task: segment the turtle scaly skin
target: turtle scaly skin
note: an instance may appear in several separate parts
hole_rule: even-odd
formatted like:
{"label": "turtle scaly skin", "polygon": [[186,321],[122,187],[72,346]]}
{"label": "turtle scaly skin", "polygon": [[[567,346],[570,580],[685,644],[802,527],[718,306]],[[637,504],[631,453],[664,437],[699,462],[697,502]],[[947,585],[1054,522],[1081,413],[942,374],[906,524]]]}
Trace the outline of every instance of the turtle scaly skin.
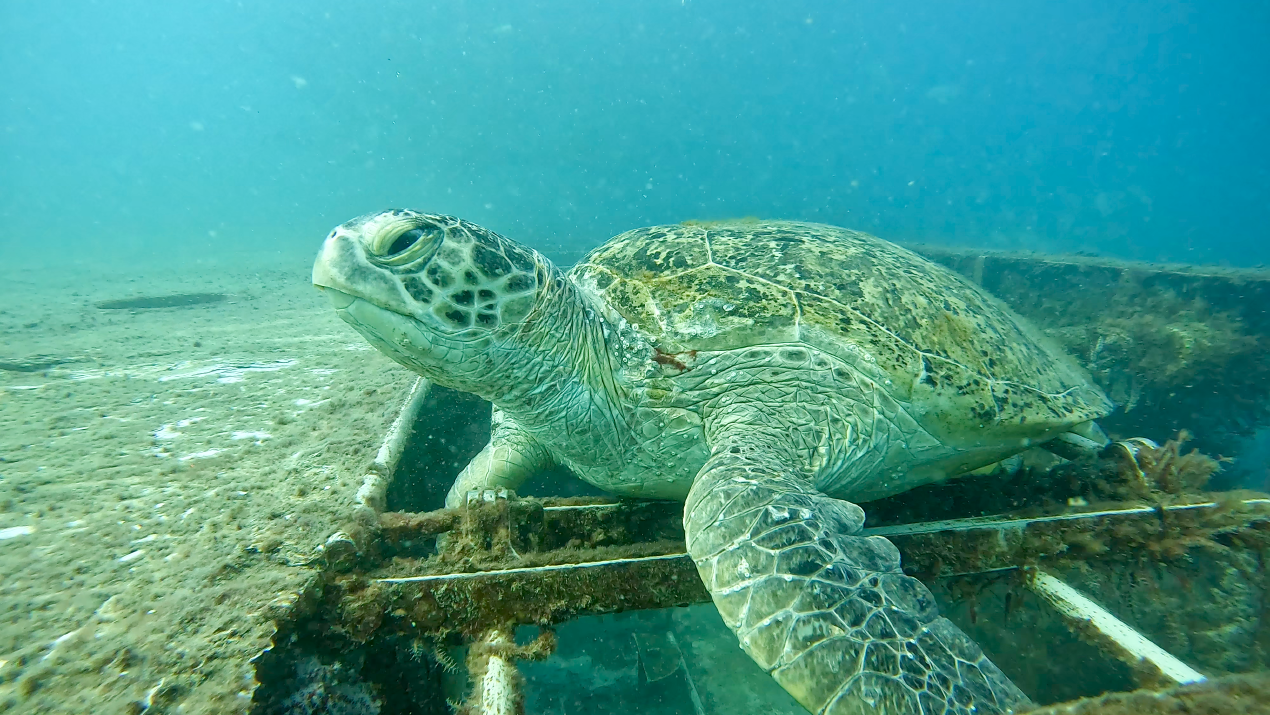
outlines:
{"label": "turtle scaly skin", "polygon": [[446,501],[453,506],[471,489],[517,486],[545,465],[562,464],[584,481],[621,495],[683,499],[688,550],[725,621],[754,660],[813,713],[1007,713],[1026,709],[1030,702],[963,632],[939,615],[928,589],[901,571],[898,551],[884,538],[861,536],[865,514],[854,504],[964,473],[1076,430],[1111,408],[1081,370],[991,296],[956,275],[886,241],[837,227],[789,222],[752,222],[643,228],[614,237],[565,274],[536,252],[459,218],[398,210],[357,218],[331,232],[314,267],[314,283],[328,291],[339,315],[392,358],[439,384],[477,394],[496,405],[491,442],[460,474]]}

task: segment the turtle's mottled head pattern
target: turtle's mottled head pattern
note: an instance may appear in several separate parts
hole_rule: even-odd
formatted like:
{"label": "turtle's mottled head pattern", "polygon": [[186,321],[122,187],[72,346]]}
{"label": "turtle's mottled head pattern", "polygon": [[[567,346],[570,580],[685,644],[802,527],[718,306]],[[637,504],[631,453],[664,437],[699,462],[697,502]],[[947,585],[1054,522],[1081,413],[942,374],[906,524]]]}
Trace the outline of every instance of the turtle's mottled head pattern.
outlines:
{"label": "turtle's mottled head pattern", "polygon": [[402,364],[442,384],[482,394],[494,386],[469,384],[491,369],[499,338],[515,332],[534,307],[540,284],[552,269],[544,257],[480,226],[452,217],[399,209],[361,216],[336,228],[327,237],[313,268],[313,283],[327,292],[341,317],[364,335],[373,345]]}

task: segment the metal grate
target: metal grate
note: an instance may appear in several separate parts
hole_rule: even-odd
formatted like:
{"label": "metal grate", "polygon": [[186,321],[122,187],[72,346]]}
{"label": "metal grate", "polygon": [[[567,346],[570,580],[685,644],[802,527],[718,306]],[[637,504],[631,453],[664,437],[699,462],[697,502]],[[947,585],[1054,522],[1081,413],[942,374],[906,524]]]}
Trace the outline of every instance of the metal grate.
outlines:
{"label": "metal grate", "polygon": [[[482,713],[514,712],[520,699],[516,659],[544,657],[554,645],[551,626],[585,615],[685,606],[710,600],[683,545],[680,503],[630,502],[607,498],[518,498],[505,490],[470,493],[465,507],[422,513],[383,512],[385,492],[416,424],[425,429],[430,416],[418,414],[430,387],[421,379],[414,387],[358,494],[358,516],[349,528],[332,535],[325,546],[332,573],[324,590],[323,626],[361,643],[391,637],[443,644],[460,640],[470,645],[467,665],[474,685],[467,704]],[[1080,503],[1039,512],[892,524],[865,530],[891,539],[904,555],[905,570],[932,585],[978,576],[1018,573],[1015,583],[1036,593],[1081,639],[1131,666],[1138,682],[1165,685],[1203,681],[1204,676],[1070,584],[1054,570],[1094,563],[1146,543],[1211,543],[1226,549],[1245,548],[1270,532],[1270,498],[1248,494],[1240,498],[1188,499],[1171,497],[1156,503],[1090,507]],[[538,641],[518,646],[510,634],[525,624],[542,628]],[[1094,481],[1123,466],[1096,463],[1078,466]],[[699,695],[690,687],[694,710],[702,713]]]}

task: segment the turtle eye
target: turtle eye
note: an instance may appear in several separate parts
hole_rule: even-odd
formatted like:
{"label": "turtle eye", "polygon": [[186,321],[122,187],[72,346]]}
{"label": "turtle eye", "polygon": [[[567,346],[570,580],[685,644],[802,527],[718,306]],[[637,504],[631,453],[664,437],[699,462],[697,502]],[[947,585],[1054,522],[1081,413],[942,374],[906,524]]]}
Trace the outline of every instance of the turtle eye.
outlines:
{"label": "turtle eye", "polygon": [[403,233],[394,240],[385,256],[394,256],[404,252],[413,246],[425,233],[423,229],[415,228]]}
{"label": "turtle eye", "polygon": [[384,265],[397,266],[411,264],[429,257],[443,242],[446,234],[443,228],[431,225],[399,225],[384,229],[367,243],[372,259]]}

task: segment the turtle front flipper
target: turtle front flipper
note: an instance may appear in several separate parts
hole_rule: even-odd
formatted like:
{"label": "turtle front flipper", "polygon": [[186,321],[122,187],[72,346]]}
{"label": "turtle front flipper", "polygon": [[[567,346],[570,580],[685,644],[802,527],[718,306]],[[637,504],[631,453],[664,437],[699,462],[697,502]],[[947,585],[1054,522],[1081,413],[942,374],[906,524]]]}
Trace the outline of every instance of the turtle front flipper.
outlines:
{"label": "turtle front flipper", "polygon": [[857,505],[820,494],[790,465],[797,464],[792,450],[757,439],[753,428],[734,439],[714,440],[712,457],[700,471],[688,497],[684,519],[688,549],[726,624],[735,631],[745,651],[807,709],[817,715],[856,713],[915,715],[954,713],[981,715],[1025,711],[1032,703],[988,658],[970,638],[938,612],[932,595],[922,583],[901,573],[899,551],[885,538],[860,536],[865,514]]}
{"label": "turtle front flipper", "polygon": [[514,490],[537,472],[549,467],[552,463],[550,455],[542,445],[499,409],[493,408],[490,441],[459,474],[447,495],[445,505],[449,507],[457,507],[464,503],[465,496],[469,491],[502,488]]}

